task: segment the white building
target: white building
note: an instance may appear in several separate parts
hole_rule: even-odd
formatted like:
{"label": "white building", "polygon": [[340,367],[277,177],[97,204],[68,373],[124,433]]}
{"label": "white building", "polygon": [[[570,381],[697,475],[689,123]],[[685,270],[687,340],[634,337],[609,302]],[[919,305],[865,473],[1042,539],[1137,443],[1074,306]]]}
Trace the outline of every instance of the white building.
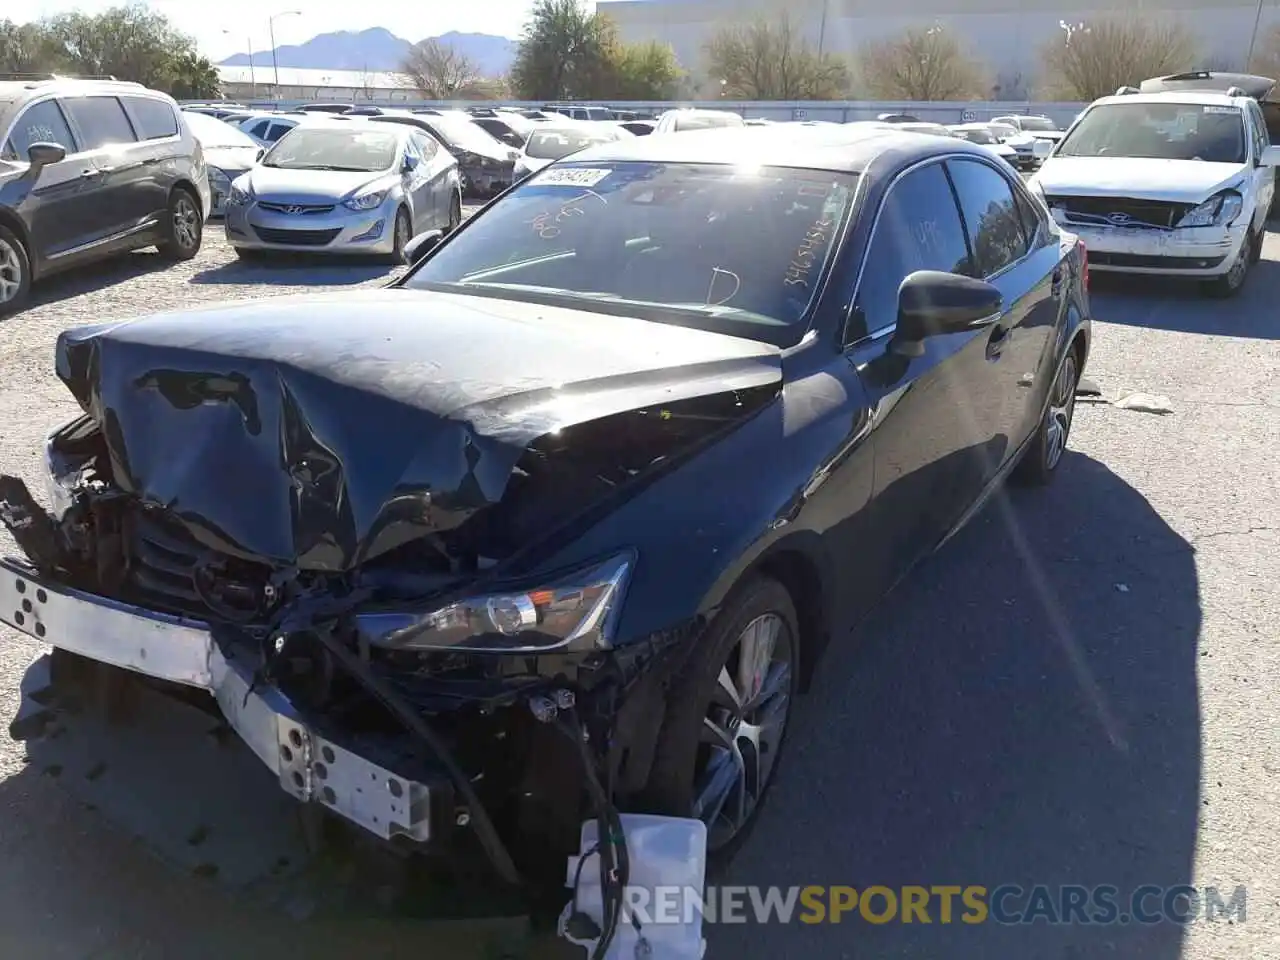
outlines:
{"label": "white building", "polygon": [[280,68],[278,88],[276,84],[276,71],[270,66],[217,66],[224,96],[237,101],[253,100],[314,101],[396,103],[421,100],[421,95],[406,75],[391,73]]}
{"label": "white building", "polygon": [[597,8],[614,19],[624,42],[656,40],[670,44],[683,66],[697,77],[705,72],[703,48],[708,39],[726,25],[761,19],[775,20],[786,11],[815,47],[852,56],[863,44],[893,36],[907,28],[939,23],[965,40],[974,55],[984,61],[1012,96],[1014,84],[1034,85],[1038,72],[1039,49],[1047,41],[1062,35],[1061,22],[1088,25],[1089,20],[1121,14],[1182,22],[1199,40],[1200,65],[1222,69],[1243,68],[1257,17],[1259,39],[1280,19],[1280,7],[1262,0],[1162,0],[1105,6],[1101,0],[893,0],[889,3],[874,3],[869,0],[600,0]]}

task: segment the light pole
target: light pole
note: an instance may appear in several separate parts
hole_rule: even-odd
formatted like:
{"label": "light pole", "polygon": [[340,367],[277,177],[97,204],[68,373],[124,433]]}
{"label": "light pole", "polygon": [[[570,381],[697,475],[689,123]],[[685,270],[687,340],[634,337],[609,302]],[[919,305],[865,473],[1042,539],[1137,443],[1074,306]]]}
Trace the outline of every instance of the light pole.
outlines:
{"label": "light pole", "polygon": [[1263,0],[1258,0],[1257,8],[1246,61],[1245,70],[1250,70],[1252,65],[1252,58],[1258,32],[1260,23],[1260,19],[1263,7]]}
{"label": "light pole", "polygon": [[270,40],[272,47],[272,53],[274,77],[274,95],[277,100],[279,96],[279,86],[278,57],[274,32],[274,23],[276,19],[283,17],[294,15],[301,15],[301,10],[292,10],[290,11],[285,11],[274,14],[269,17],[269,28]]}
{"label": "light pole", "polygon": [[[251,88],[251,99],[256,99],[256,75],[254,65],[254,56],[253,45],[251,35],[246,34],[248,48]],[[234,35],[232,30],[227,29],[223,29],[222,33],[228,35]]]}
{"label": "light pole", "polygon": [[827,23],[829,0],[823,0],[817,51],[817,56],[821,58],[824,51],[825,36]]}

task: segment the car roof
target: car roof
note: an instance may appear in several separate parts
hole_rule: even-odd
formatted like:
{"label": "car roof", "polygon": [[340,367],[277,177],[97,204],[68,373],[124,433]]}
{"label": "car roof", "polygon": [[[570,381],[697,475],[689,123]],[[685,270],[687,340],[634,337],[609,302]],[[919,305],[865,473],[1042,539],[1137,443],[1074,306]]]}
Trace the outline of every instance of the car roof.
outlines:
{"label": "car roof", "polygon": [[1153,93],[1166,91],[1211,90],[1225,91],[1232,87],[1238,88],[1251,98],[1262,99],[1276,86],[1276,80],[1263,76],[1237,73],[1208,71],[1194,71],[1143,80],[1139,86],[1141,93]]}
{"label": "car roof", "polygon": [[1119,103],[1167,103],[1212,106],[1240,106],[1251,97],[1232,97],[1223,92],[1218,92],[1203,90],[1169,90],[1160,92],[1121,94],[1101,98],[1092,105]]}
{"label": "car roof", "polygon": [[749,156],[753,164],[854,173],[862,173],[876,158],[891,150],[901,153],[904,160],[923,159],[940,151],[971,153],[985,158],[991,154],[964,140],[947,137],[945,148],[941,146],[942,139],[909,132],[901,132],[892,127],[860,127],[852,125],[834,125],[827,127],[806,127],[788,124],[748,126],[651,135],[592,146],[573,156],[573,162],[636,162],[737,164]]}
{"label": "car roof", "polygon": [[6,101],[23,100],[31,96],[47,94],[102,92],[123,93],[146,93],[163,98],[169,97],[161,91],[150,89],[139,83],[130,81],[87,79],[58,77],[51,79],[21,79],[0,81],[0,100]]}

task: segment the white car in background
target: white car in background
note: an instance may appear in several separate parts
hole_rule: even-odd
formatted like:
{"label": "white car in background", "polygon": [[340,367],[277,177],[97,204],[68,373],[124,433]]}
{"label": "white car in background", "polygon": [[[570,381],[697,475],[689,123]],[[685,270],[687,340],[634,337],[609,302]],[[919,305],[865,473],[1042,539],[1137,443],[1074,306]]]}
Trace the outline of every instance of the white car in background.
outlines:
{"label": "white car in background", "polygon": [[999,142],[1012,148],[1016,156],[1015,166],[1022,171],[1034,170],[1050,154],[1053,145],[1050,141],[1037,138],[1027,133],[1022,133],[1014,126],[998,121],[991,121],[986,124]]}
{"label": "white car in background", "polygon": [[1057,222],[1080,236],[1087,246],[1091,269],[1198,278],[1211,295],[1230,297],[1242,288],[1250,266],[1260,258],[1266,215],[1275,191],[1273,168],[1280,162],[1280,148],[1270,145],[1263,116],[1255,99],[1231,93],[1191,92],[1116,95],[1093,102],[1028,184],[1044,199]]}
{"label": "white car in background", "polygon": [[740,114],[725,110],[686,108],[678,108],[663,112],[658,120],[654,133],[671,133],[702,129],[728,127],[745,127],[745,120]]}
{"label": "white car in background", "polygon": [[1050,117],[1035,115],[1007,115],[994,118],[994,122],[998,122],[1013,127],[1020,133],[1029,135],[1037,139],[1043,139],[1055,144],[1063,138],[1064,133]]}
{"label": "white car in background", "polygon": [[955,136],[973,143],[985,146],[1016,169],[1019,165],[1018,154],[1015,148],[999,140],[988,124],[977,122],[949,126],[948,130]]}
{"label": "white car in background", "polygon": [[617,124],[601,122],[571,121],[566,119],[559,123],[552,122],[541,124],[531,132],[514,164],[513,182],[517,182],[558,160],[593,145],[625,139],[632,139],[636,135]]}

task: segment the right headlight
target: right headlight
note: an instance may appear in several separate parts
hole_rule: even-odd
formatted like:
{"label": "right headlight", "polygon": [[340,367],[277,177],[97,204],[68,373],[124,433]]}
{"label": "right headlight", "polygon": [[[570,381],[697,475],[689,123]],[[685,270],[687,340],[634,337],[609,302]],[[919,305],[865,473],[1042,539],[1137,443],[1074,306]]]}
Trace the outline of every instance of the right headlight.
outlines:
{"label": "right headlight", "polygon": [[241,206],[249,204],[253,199],[253,193],[251,188],[249,188],[246,178],[241,178],[232,183],[227,202],[231,206]]}
{"label": "right headlight", "polygon": [[610,648],[623,592],[635,560],[626,553],[523,589],[513,589],[465,598],[433,609],[417,612],[371,612],[356,615],[357,627],[362,640],[375,647],[405,651],[443,651],[501,653],[583,652]]}
{"label": "right headlight", "polygon": [[1195,227],[1212,226],[1229,224],[1241,213],[1243,202],[1241,194],[1233,190],[1226,190],[1215,195],[1186,213],[1177,223],[1177,227]]}

